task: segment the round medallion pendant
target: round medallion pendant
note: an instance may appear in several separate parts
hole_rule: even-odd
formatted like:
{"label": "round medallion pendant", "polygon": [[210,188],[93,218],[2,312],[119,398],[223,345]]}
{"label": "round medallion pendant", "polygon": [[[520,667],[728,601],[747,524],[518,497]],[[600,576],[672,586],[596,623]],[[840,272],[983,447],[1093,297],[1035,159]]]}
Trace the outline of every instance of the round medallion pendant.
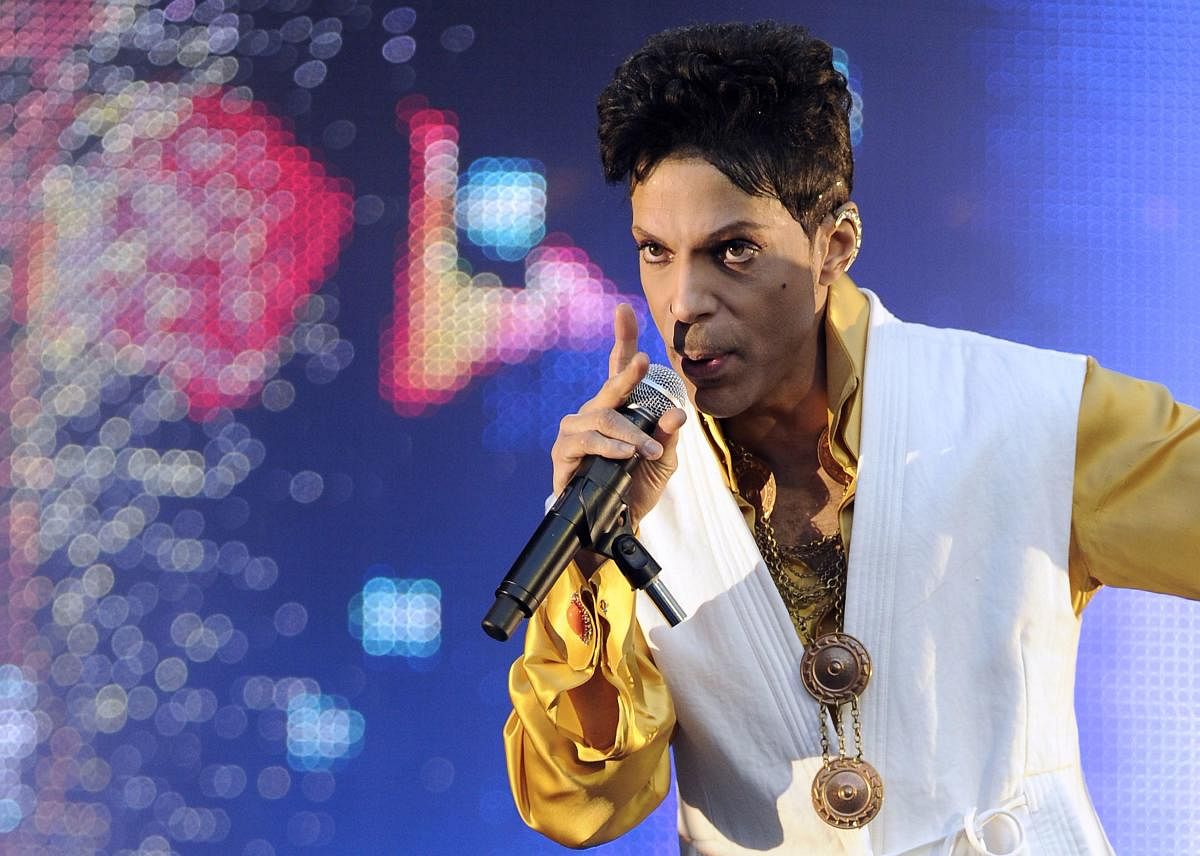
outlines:
{"label": "round medallion pendant", "polygon": [[814,779],[812,787],[812,798],[816,812],[826,824],[843,829],[855,829],[866,825],[879,813],[883,799],[883,788],[881,778],[875,769],[865,761],[851,758],[838,758],[828,761]]}
{"label": "round medallion pendant", "polygon": [[871,672],[870,657],[865,647],[856,638],[844,633],[826,633],[806,647],[801,663],[801,676],[806,689],[819,702],[835,705],[843,704],[860,695],[868,684]]}

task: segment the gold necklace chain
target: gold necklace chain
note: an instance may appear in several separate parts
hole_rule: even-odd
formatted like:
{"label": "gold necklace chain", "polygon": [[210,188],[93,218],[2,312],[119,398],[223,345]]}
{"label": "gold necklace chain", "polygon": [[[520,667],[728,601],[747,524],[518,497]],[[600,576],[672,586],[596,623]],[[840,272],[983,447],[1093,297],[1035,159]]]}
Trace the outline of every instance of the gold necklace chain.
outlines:
{"label": "gold necklace chain", "polygon": [[[841,628],[846,572],[845,554],[839,534],[835,533],[786,551],[793,562],[784,557],[784,549],[779,546],[772,527],[765,515],[758,515],[755,526],[756,537],[771,576],[805,645],[810,644],[819,634],[819,627],[826,618],[831,616],[836,627]],[[796,565],[806,567],[812,576],[806,579]],[[813,607],[823,607],[813,612]]]}
{"label": "gold necklace chain", "polygon": [[[841,629],[846,577],[846,557],[840,534],[836,532],[793,547],[784,547],[779,544],[773,527],[764,509],[758,508],[755,516],[754,535],[767,567],[803,643],[807,645],[815,639],[824,620],[831,616],[837,629]],[[759,463],[751,453],[739,445],[729,443],[735,454],[735,470],[741,475]],[[806,579],[796,566],[806,568],[811,576]],[[819,445],[828,445],[827,433],[823,433]],[[848,484],[839,476],[830,474],[840,484]],[[832,460],[832,455],[821,455],[821,463],[824,468],[826,456]],[[813,613],[811,608],[822,604],[822,608]]]}

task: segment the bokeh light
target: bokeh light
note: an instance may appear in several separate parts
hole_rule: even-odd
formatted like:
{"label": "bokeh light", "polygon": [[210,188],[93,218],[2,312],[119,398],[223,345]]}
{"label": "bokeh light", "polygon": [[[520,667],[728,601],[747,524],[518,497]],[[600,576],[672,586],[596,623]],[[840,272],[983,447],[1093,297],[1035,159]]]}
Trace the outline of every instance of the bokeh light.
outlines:
{"label": "bokeh light", "polygon": [[410,7],[401,6],[388,11],[382,18],[382,26],[388,32],[394,34],[403,34],[408,32],[416,22],[417,16],[415,10]]}
{"label": "bokeh light", "polygon": [[412,37],[405,35],[399,35],[387,40],[382,49],[382,55],[388,62],[396,64],[405,63],[412,59],[417,49],[417,43]]}
{"label": "bokeh light", "polygon": [[[342,50],[342,19],[287,14],[286,5],[182,0],[165,3],[14,0],[0,4],[0,318],[6,349],[0,364],[0,391],[8,421],[0,437],[5,466],[0,518],[9,552],[3,569],[4,612],[0,637],[0,833],[4,852],[174,853],[200,843],[223,845],[233,826],[227,811],[204,800],[233,798],[246,791],[243,767],[205,757],[210,734],[236,741],[250,726],[245,703],[224,704],[207,684],[247,656],[250,637],[228,613],[211,605],[225,583],[259,597],[279,579],[278,563],[214,534],[215,523],[247,516],[246,500],[231,496],[263,461],[265,450],[236,413],[261,402],[276,413],[294,404],[296,387],[277,374],[298,357],[307,375],[330,381],[354,356],[335,326],[337,299],[313,293],[331,273],[353,221],[353,196],[246,85],[254,56],[275,55],[290,63],[285,76],[306,92],[324,85],[327,64]],[[280,625],[293,636],[305,625],[295,608],[281,610]],[[287,753],[282,729],[269,750],[279,759]]]}
{"label": "bokeh light", "polygon": [[360,713],[347,706],[343,700],[323,694],[301,693],[291,699],[287,708],[287,746],[289,764],[296,770],[327,770],[340,760],[355,756],[362,748],[366,722]]}
{"label": "bokeh light", "polygon": [[349,608],[350,631],[362,644],[364,651],[375,656],[429,657],[436,653],[441,643],[441,588],[434,580],[374,577],[365,584],[361,592],[352,599]]}
{"label": "bokeh light", "polygon": [[441,33],[440,42],[443,48],[453,53],[460,53],[466,51],[474,44],[476,36],[474,28],[465,24],[459,24],[447,28]]}
{"label": "bokeh light", "polygon": [[[72,348],[57,360],[65,371],[70,359],[99,346],[120,377],[156,376],[165,384],[156,401],[159,418],[210,417],[218,408],[243,406],[280,367],[276,341],[294,325],[296,306],[329,271],[351,219],[351,199],[263,109],[230,90],[133,81],[83,103],[74,122],[64,132],[81,146],[99,139],[102,151],[84,153],[73,167],[51,166],[35,181],[30,206],[38,214],[14,252],[13,289],[17,321],[59,331]],[[95,407],[106,377],[94,369],[56,387],[45,403],[54,416],[74,417]]]}
{"label": "bokeh light", "polygon": [[833,47],[833,66],[846,79],[851,98],[851,107],[849,113],[849,119],[851,142],[853,146],[858,146],[863,140],[863,120],[864,122],[862,87],[856,68],[851,65],[847,52],[843,48]]}
{"label": "bokeh light", "polygon": [[476,246],[482,248],[486,257],[497,260],[517,261],[545,237],[546,182],[542,165],[533,160],[489,157],[476,160],[469,167],[464,182],[457,192],[456,205],[456,224]]}
{"label": "bokeh light", "polygon": [[[485,271],[472,275],[472,265],[460,255],[458,240],[458,123],[452,112],[430,109],[422,98],[414,96],[400,101],[396,114],[410,141],[409,235],[396,264],[396,310],[385,326],[382,341],[380,392],[401,415],[418,415],[453,398],[474,376],[525,361],[549,349],[592,350],[607,340],[613,310],[620,299],[614,285],[580,248],[571,246],[565,236],[552,235],[525,256],[525,287],[507,288],[498,276]],[[508,216],[498,204],[489,212],[486,191],[474,197],[479,206],[472,216],[469,201],[463,222],[495,223]],[[482,240],[485,245],[499,237],[498,230]],[[480,172],[481,177],[496,171],[489,166]]]}

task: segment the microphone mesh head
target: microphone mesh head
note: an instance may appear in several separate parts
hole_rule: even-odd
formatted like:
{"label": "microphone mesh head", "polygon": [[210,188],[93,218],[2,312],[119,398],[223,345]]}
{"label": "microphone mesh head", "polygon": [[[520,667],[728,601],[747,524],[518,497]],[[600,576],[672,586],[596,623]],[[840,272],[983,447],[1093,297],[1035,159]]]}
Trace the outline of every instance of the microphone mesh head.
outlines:
{"label": "microphone mesh head", "polygon": [[683,407],[686,400],[686,390],[680,377],[668,367],[658,364],[651,364],[647,374],[631,393],[627,401],[627,406],[636,407],[653,415],[656,420],[672,407]]}

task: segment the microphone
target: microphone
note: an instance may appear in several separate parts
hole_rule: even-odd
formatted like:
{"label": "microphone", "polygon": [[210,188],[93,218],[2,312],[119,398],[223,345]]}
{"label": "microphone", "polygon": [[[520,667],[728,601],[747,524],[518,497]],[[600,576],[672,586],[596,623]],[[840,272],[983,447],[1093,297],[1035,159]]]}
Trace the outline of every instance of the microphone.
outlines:
{"label": "microphone", "polygon": [[[635,588],[645,588],[672,625],[682,620],[684,615],[665,588],[655,578],[660,568],[633,538],[625,518],[625,495],[641,457],[637,454],[621,461],[595,456],[586,457],[574,477],[557,499],[496,590],[495,602],[482,621],[483,631],[500,642],[508,639],[522,619],[531,616],[575,554],[582,548],[594,549],[614,558]],[[682,407],[687,396],[682,381],[671,369],[654,363],[618,412],[647,434],[652,433],[662,415],[672,407]],[[614,550],[613,541],[621,542]]]}

